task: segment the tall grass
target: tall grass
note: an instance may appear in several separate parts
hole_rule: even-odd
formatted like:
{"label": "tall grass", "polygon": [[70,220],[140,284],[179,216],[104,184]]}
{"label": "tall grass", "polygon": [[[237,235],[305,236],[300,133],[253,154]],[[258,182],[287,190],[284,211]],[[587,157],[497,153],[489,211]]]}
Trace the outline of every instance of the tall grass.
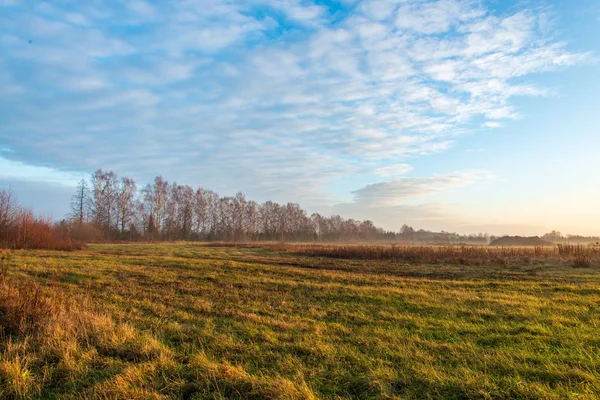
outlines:
{"label": "tall grass", "polygon": [[538,248],[496,248],[476,246],[425,246],[343,245],[289,245],[286,251],[296,254],[324,257],[365,260],[390,260],[414,264],[448,264],[469,265],[502,264],[509,262],[529,262],[531,258],[545,255],[549,251]]}
{"label": "tall grass", "polygon": [[[61,386],[69,387],[88,376],[92,383],[102,376],[102,369],[106,367],[102,359],[104,354],[130,361],[140,362],[168,357],[170,352],[157,341],[126,324],[115,323],[110,316],[98,311],[88,299],[70,296],[59,288],[40,284],[22,275],[16,275],[7,271],[8,259],[5,255],[1,262],[4,267],[0,277],[0,399],[28,399],[42,396],[46,389]],[[105,397],[119,397],[119,393],[126,397],[131,398],[123,388],[113,387],[105,390]]]}
{"label": "tall grass", "polygon": [[463,246],[417,246],[375,245],[296,245],[292,244],[286,246],[286,251],[294,254],[336,258],[367,260],[391,260],[414,264],[443,264],[466,265],[484,265],[488,264],[501,265],[511,263],[528,264],[553,260],[571,262],[584,258],[589,263],[600,261],[600,252],[597,248],[586,246],[573,246],[561,245],[557,246],[513,247]]}
{"label": "tall grass", "polygon": [[257,243],[230,243],[220,242],[203,244],[207,247],[261,248],[289,253],[295,255],[355,260],[371,260],[378,261],[389,260],[417,265],[424,264],[477,265],[502,265],[513,264],[528,265],[541,262],[548,262],[552,261],[570,264],[575,267],[585,266],[590,267],[600,264],[600,246],[568,245],[524,247],[464,246],[432,246],[365,244],[302,244],[269,242]]}

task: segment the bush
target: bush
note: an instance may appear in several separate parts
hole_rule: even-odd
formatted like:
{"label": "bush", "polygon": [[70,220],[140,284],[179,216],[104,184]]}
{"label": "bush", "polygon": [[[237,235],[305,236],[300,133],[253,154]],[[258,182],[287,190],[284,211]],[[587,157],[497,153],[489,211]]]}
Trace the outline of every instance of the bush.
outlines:
{"label": "bush", "polygon": [[49,219],[34,216],[33,212],[18,205],[15,196],[12,192],[4,190],[0,190],[0,248],[17,249],[33,249],[64,250],[69,251],[83,248],[83,243],[73,240],[68,236],[64,237]]}

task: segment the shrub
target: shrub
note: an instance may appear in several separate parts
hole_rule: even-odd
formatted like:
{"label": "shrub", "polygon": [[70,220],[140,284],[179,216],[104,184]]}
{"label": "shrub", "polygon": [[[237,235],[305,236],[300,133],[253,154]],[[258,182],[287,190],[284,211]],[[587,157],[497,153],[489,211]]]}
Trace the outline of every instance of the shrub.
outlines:
{"label": "shrub", "polygon": [[32,211],[21,207],[16,203],[16,198],[13,193],[5,190],[0,190],[0,248],[17,249],[33,249],[64,250],[69,251],[83,248],[83,243],[73,240],[69,237],[62,236],[50,219],[34,216]]}

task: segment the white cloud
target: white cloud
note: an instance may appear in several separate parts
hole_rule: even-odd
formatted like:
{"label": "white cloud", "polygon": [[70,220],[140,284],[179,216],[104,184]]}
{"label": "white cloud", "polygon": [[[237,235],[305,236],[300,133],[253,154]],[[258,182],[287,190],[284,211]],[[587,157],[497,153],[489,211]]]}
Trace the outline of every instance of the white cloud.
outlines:
{"label": "white cloud", "polygon": [[354,196],[354,202],[366,206],[388,206],[401,205],[408,199],[422,197],[433,194],[471,185],[482,180],[489,180],[492,176],[489,172],[473,171],[465,171],[446,175],[439,175],[423,178],[399,178],[389,181],[371,184],[352,192]]}
{"label": "white cloud", "polygon": [[474,2],[470,1],[456,0],[438,0],[436,1],[416,1],[401,5],[397,12],[397,16],[395,22],[397,28],[405,30],[410,30],[425,34],[431,34],[447,32],[450,28],[456,24],[472,20],[485,14],[484,11],[474,6]]}
{"label": "white cloud", "polygon": [[320,22],[319,20],[323,17],[326,11],[324,7],[313,4],[302,4],[302,2],[298,0],[268,0],[267,3],[272,7],[284,12],[288,18],[300,22],[312,24]]}
{"label": "white cloud", "polygon": [[360,11],[370,18],[377,20],[383,20],[389,18],[393,13],[397,9],[398,5],[401,1],[397,0],[367,0],[360,2],[359,7]]}
{"label": "white cloud", "polygon": [[394,164],[396,165],[391,165],[379,168],[375,170],[375,173],[383,177],[389,177],[403,175],[411,171],[412,167],[407,164]]}
{"label": "white cloud", "polygon": [[503,124],[499,122],[492,121],[488,121],[483,124],[482,123],[482,127],[487,128],[499,128],[503,127]]}

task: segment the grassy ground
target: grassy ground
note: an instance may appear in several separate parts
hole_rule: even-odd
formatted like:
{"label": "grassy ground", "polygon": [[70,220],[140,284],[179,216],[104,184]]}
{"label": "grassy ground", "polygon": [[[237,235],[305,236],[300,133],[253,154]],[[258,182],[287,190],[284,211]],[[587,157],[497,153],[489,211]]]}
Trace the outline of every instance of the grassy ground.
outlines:
{"label": "grassy ground", "polygon": [[95,245],[78,252],[19,251],[12,254],[0,301],[0,320],[5,328],[0,340],[0,398],[86,398],[307,399],[314,398],[485,399],[492,398],[591,399],[600,397],[600,270],[539,263],[495,266],[412,265],[394,261],[349,260],[306,256],[269,249],[203,247],[195,244],[121,245]]}

